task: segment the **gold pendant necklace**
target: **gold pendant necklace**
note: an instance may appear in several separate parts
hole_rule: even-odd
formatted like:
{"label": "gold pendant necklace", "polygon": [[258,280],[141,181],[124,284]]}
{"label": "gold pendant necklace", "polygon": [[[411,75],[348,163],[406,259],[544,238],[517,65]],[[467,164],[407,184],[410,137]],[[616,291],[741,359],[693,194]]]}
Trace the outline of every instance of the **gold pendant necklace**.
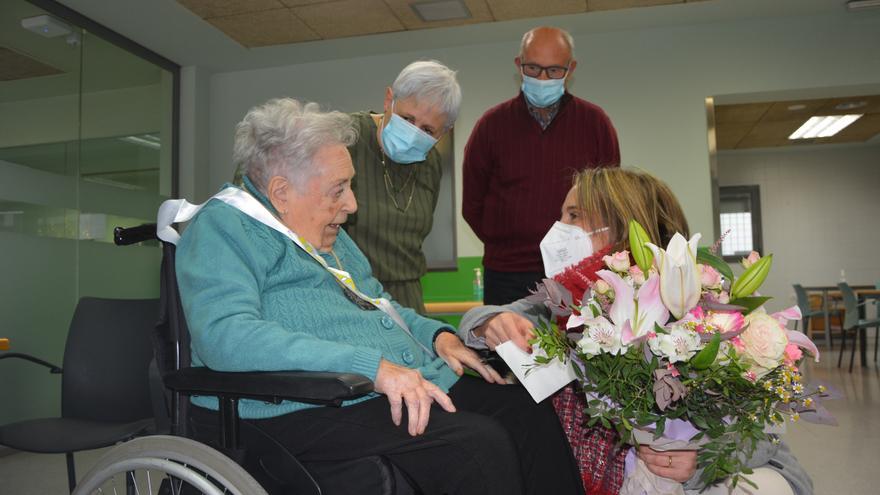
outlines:
{"label": "gold pendant necklace", "polygon": [[[411,169],[410,173],[399,187],[395,188],[386,163],[384,148],[383,150],[380,145],[381,161],[383,168],[383,175],[386,192],[391,200],[394,207],[402,213],[406,213],[410,207],[412,203],[416,186],[415,176],[416,170],[416,165],[410,165]],[[402,208],[396,198],[402,192],[411,181],[412,183],[409,195],[404,206]],[[379,129],[384,121],[384,113],[380,118]]]}
{"label": "gold pendant necklace", "polygon": [[331,248],[330,253],[334,259],[339,270],[344,270],[344,269],[340,260],[333,249],[332,250]]}

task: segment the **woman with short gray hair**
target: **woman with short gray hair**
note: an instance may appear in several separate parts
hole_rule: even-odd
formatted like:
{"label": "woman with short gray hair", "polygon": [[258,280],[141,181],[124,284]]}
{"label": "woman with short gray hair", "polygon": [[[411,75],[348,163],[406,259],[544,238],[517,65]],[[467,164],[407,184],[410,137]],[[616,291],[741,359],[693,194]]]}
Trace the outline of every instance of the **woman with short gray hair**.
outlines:
{"label": "woman with short gray hair", "polygon": [[290,97],[272,100],[251,110],[236,127],[233,154],[233,163],[261,192],[265,193],[269,178],[274,175],[284,175],[299,184],[303,184],[314,172],[312,157],[322,147],[329,144],[341,144],[349,147],[357,141],[357,132],[349,115],[339,112],[322,112],[316,103],[302,104]]}
{"label": "woman with short gray hair", "polygon": [[376,276],[397,300],[421,313],[425,312],[420,281],[427,269],[422,244],[431,230],[442,174],[441,155],[434,146],[452,127],[458,115],[461,99],[461,90],[454,71],[437,61],[415,61],[405,67],[385,91],[384,107],[381,113],[365,111],[352,114],[359,132],[359,140],[349,148],[357,174],[353,186],[361,206],[360,212],[350,218],[345,228],[371,262]]}

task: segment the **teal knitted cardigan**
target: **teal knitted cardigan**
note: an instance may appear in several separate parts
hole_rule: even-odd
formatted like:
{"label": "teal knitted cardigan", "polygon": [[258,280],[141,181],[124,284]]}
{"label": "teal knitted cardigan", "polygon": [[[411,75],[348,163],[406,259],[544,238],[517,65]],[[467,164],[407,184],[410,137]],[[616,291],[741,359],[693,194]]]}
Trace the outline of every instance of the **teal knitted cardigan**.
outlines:
{"label": "teal knitted cardigan", "polygon": [[[429,355],[385,313],[379,310],[365,310],[349,300],[331,274],[285,236],[219,200],[210,200],[187,227],[178,244],[176,269],[181,298],[191,335],[193,364],[221,371],[249,371],[308,370],[358,373],[374,380],[381,359],[419,370],[424,377],[446,391],[457,381],[458,377],[441,358]],[[333,248],[341,265],[328,253],[320,254],[330,266],[348,271],[361,291],[372,297],[390,297],[373,276],[368,260],[345,232],[341,230]],[[392,302],[418,341],[431,350],[435,333],[448,326]],[[268,418],[315,406],[288,400],[278,405],[243,399],[238,408],[243,418]],[[195,397],[195,404],[217,410],[217,400],[213,397]],[[266,205],[267,200],[247,182],[244,186]],[[377,396],[374,392],[366,397],[344,403],[348,405]]]}

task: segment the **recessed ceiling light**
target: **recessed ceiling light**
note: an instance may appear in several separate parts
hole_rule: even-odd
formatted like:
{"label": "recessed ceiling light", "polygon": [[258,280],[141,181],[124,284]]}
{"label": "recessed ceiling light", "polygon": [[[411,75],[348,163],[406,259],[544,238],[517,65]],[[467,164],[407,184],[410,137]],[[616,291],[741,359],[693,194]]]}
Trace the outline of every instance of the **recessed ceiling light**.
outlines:
{"label": "recessed ceiling light", "polygon": [[849,110],[863,107],[867,105],[867,101],[854,101],[850,102],[844,102],[834,106],[835,110]]}
{"label": "recessed ceiling light", "polygon": [[21,19],[20,23],[22,27],[39,35],[50,38],[68,34],[72,32],[72,28],[64,22],[49,15],[40,15],[37,16]]}
{"label": "recessed ceiling light", "polygon": [[787,138],[791,140],[800,139],[822,138],[833,136],[849,125],[859,119],[864,114],[852,114],[850,115],[818,116],[814,116],[809,119],[793,133]]}
{"label": "recessed ceiling light", "polygon": [[458,0],[437,0],[415,3],[410,5],[416,14],[425,22],[430,22],[471,18],[471,14],[462,1]]}
{"label": "recessed ceiling light", "polygon": [[792,111],[798,111],[803,110],[807,107],[806,106],[805,104],[792,104],[787,107],[787,110]]}

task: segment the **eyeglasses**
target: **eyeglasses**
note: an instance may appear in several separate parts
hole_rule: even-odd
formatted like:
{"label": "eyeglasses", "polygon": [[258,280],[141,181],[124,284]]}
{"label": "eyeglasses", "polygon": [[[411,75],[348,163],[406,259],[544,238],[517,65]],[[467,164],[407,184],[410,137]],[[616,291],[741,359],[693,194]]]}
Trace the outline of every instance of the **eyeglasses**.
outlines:
{"label": "eyeglasses", "polygon": [[524,63],[520,65],[524,75],[535,78],[539,78],[542,72],[546,73],[548,78],[553,79],[561,79],[565,77],[569,69],[568,67],[562,66],[553,66],[545,67],[540,65],[527,63]]}

